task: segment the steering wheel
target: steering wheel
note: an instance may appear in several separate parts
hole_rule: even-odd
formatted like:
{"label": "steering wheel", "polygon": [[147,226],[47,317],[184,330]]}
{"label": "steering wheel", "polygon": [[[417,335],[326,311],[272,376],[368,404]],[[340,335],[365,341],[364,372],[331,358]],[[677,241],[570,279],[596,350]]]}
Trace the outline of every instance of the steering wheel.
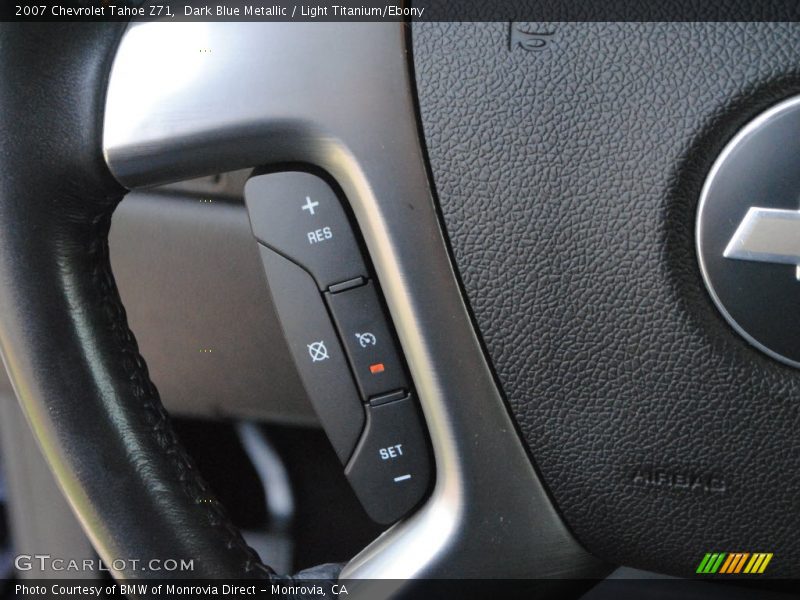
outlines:
{"label": "steering wheel", "polygon": [[[794,369],[762,353],[732,328],[707,292],[695,252],[696,208],[708,174],[732,138],[752,119],[800,90],[800,30],[792,24],[561,24],[540,31],[530,24],[476,23],[144,23],[1,25],[0,45],[0,345],[18,397],[55,477],[101,557],[143,556],[195,560],[197,577],[275,578],[243,541],[176,438],[127,322],[110,267],[107,237],[114,209],[129,189],[247,167],[308,164],[327,172],[346,196],[379,280],[422,407],[436,467],[433,490],[422,504],[344,567],[345,579],[452,577],[596,577],[617,563],[683,576],[693,575],[706,552],[771,552],[770,574],[798,576],[800,513],[796,506],[800,377]],[[342,567],[331,564],[311,575],[334,580]],[[153,575],[127,567],[113,574],[127,579]]]}

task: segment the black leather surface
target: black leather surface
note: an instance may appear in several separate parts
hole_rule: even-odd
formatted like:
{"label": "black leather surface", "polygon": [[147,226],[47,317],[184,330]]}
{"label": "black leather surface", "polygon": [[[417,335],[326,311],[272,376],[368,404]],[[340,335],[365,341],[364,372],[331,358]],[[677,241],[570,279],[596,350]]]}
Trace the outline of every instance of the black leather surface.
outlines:
{"label": "black leather surface", "polygon": [[694,253],[694,212],[705,175],[725,142],[757,112],[800,91],[800,26],[791,24],[524,24],[523,31],[544,34],[545,47],[530,52],[509,43],[509,23],[463,24],[414,24],[412,38],[421,117],[435,183],[460,276],[497,376],[535,461],[569,526],[588,550],[608,561],[682,575],[691,574],[707,551],[775,552],[768,573],[800,576],[800,373],[760,354],[735,335],[714,308],[703,287]]}
{"label": "black leather surface", "polygon": [[[107,235],[113,210],[124,192],[110,177],[99,149],[106,77],[116,42],[124,25],[65,24],[16,26],[4,23],[0,29],[0,305],[0,337],[4,358],[24,410],[61,485],[104,561],[111,566],[114,559],[140,559],[138,568],[129,561],[120,574],[126,577],[266,577],[272,574],[248,548],[178,442],[129,328],[109,265]],[[194,559],[192,571],[149,571],[149,559]]]}

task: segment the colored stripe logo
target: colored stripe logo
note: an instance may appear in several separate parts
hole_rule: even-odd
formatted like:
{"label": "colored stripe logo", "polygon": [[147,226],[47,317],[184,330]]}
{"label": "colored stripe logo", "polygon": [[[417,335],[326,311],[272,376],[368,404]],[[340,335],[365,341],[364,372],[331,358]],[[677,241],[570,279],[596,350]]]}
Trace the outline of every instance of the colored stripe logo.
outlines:
{"label": "colored stripe logo", "polygon": [[772,558],[774,553],[748,553],[706,553],[696,570],[697,574],[763,574]]}

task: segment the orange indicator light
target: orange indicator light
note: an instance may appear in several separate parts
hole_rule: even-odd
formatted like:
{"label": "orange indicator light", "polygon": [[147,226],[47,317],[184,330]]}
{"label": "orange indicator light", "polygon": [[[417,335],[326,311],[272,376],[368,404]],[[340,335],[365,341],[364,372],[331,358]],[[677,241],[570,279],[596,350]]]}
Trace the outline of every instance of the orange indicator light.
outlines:
{"label": "orange indicator light", "polygon": [[378,363],[370,365],[369,369],[372,375],[373,374],[377,374],[383,372],[385,369],[383,363]]}

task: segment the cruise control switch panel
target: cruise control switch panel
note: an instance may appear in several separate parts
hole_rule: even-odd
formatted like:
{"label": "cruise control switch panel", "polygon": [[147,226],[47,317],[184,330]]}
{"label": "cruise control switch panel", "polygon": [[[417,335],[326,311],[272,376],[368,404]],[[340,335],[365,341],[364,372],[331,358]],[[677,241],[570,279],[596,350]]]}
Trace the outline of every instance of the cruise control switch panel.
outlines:
{"label": "cruise control switch panel", "polygon": [[433,474],[428,438],[409,376],[392,327],[382,303],[380,291],[339,197],[324,179],[309,173],[296,171],[265,174],[252,177],[245,186],[245,198],[253,232],[257,240],[273,301],[294,361],[307,394],[345,470],[345,474],[370,518],[387,525],[407,515],[425,496]]}

